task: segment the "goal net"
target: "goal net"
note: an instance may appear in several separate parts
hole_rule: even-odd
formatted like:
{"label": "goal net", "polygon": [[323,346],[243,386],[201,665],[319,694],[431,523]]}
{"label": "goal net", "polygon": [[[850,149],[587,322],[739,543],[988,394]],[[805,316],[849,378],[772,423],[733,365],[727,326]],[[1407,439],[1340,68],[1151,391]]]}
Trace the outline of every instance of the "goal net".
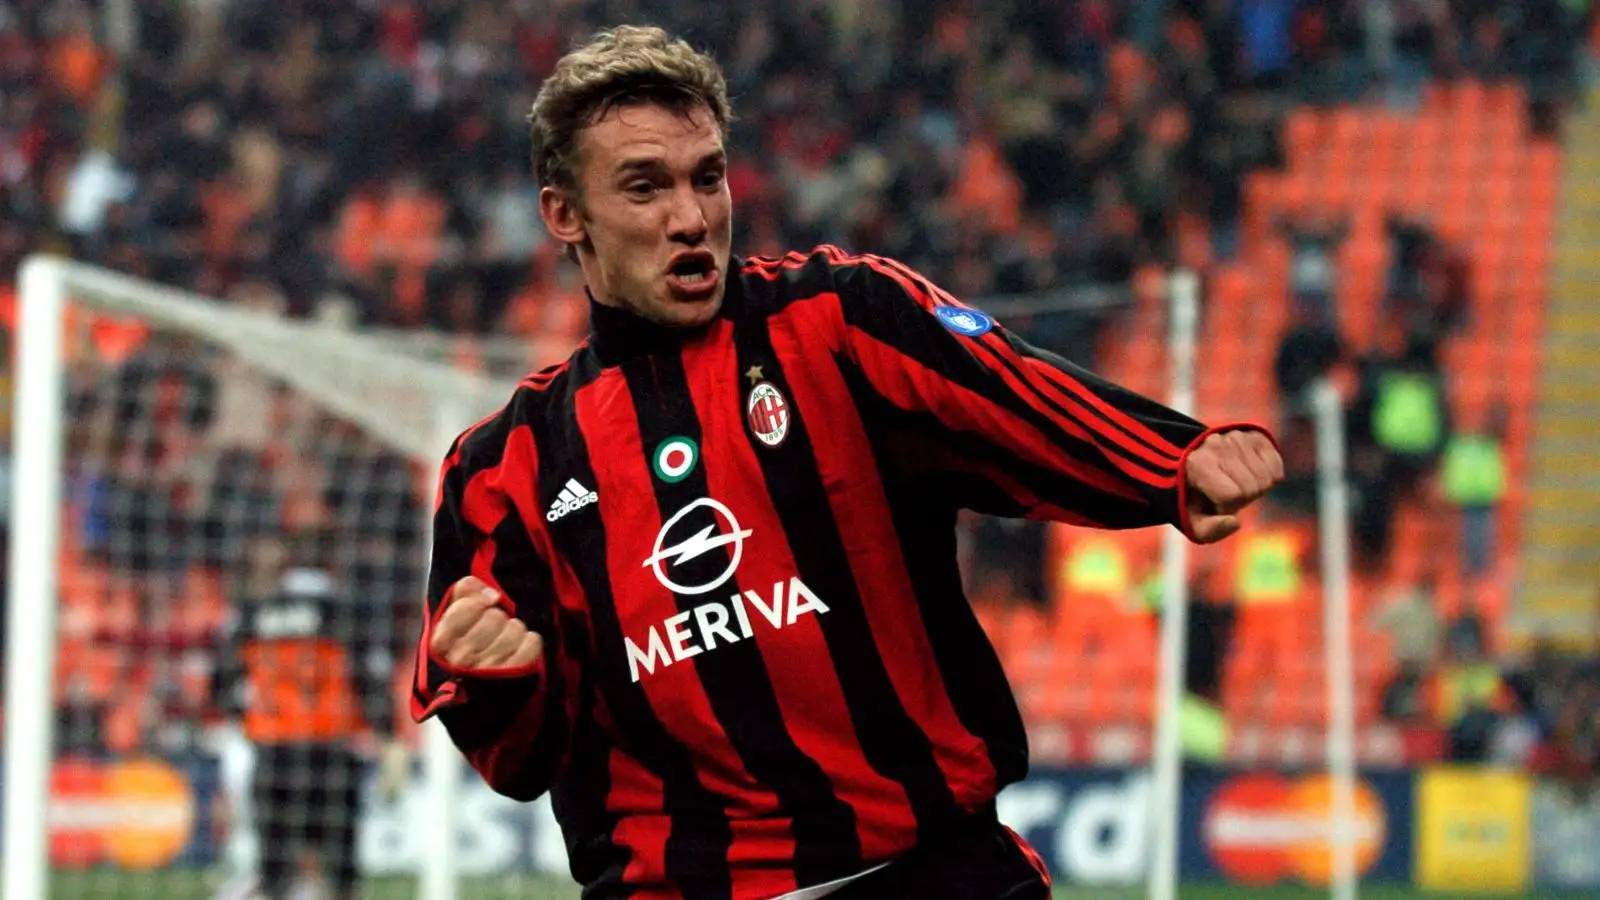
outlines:
{"label": "goal net", "polygon": [[[56,259],[34,258],[24,268],[15,327],[5,704],[3,896],[13,900],[223,896],[263,879],[289,882],[290,896],[333,897],[348,871],[359,873],[365,896],[456,897],[461,877],[565,870],[547,808],[497,798],[464,768],[437,723],[416,730],[405,711],[438,462],[453,435],[502,403],[515,379],[480,376],[365,335],[282,319],[242,298],[221,303]],[[380,777],[386,735],[412,751],[406,778]]]}

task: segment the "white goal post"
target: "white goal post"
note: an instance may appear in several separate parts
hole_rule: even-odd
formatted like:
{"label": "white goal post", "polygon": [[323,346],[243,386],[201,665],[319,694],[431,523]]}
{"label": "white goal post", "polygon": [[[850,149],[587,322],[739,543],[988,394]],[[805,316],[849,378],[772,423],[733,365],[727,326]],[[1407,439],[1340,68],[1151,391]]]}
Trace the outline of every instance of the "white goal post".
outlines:
{"label": "white goal post", "polygon": [[[162,332],[198,339],[299,395],[329,416],[350,424],[397,456],[434,468],[454,435],[504,402],[511,386],[402,354],[360,334],[283,319],[54,257],[34,256],[21,269],[12,442],[13,454],[4,712],[3,844],[0,848],[0,895],[12,900],[43,900],[50,895],[49,834],[47,827],[55,730],[59,568],[66,486],[64,441],[69,426],[65,321],[70,307],[136,320]],[[461,758],[438,722],[429,722],[422,733],[426,801],[417,823],[430,847],[454,845]],[[456,891],[454,853],[428,853],[420,860],[419,887],[423,900],[452,900]]]}

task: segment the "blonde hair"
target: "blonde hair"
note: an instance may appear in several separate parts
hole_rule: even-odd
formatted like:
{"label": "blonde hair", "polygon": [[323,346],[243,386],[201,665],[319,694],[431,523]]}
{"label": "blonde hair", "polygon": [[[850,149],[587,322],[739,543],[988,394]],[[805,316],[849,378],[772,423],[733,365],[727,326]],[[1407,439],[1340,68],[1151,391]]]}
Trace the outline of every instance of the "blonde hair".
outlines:
{"label": "blonde hair", "polygon": [[530,112],[533,169],[540,187],[577,188],[577,149],[579,134],[615,107],[647,103],[658,104],[683,114],[704,107],[725,134],[732,115],[725,78],[717,61],[657,27],[622,26],[597,32],[587,43],[562,57],[541,86]]}

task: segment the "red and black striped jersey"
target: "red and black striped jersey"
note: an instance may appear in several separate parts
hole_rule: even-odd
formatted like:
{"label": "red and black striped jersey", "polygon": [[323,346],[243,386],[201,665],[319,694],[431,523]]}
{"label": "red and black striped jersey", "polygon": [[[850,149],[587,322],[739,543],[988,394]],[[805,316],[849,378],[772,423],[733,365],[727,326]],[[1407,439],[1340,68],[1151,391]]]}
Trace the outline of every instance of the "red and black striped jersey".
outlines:
{"label": "red and black striped jersey", "polygon": [[766,898],[852,874],[894,857],[988,803],[1028,768],[1025,729],[998,658],[961,591],[953,528],[960,509],[1116,529],[1171,524],[1187,530],[1182,463],[1206,427],[1024,342],[899,263],[822,246],[810,254],[733,261],[723,312],[704,331],[673,333],[618,310],[595,305],[591,337],[566,363],[525,379],[502,410],[459,437],[442,469],[426,621],[437,619],[451,584],[471,573],[500,589],[522,620],[545,637],[546,657],[528,671],[464,674],[428,656],[425,627],[411,706],[418,719],[438,713],[463,753],[496,790],[523,799],[551,790],[575,877],[592,897]]}

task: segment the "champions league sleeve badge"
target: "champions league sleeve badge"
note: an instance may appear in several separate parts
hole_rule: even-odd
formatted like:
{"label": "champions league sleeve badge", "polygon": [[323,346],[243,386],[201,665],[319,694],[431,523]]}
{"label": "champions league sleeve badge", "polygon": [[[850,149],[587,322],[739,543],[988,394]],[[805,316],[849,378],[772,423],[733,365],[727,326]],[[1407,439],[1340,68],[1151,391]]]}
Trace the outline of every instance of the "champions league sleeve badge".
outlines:
{"label": "champions league sleeve badge", "polygon": [[942,306],[934,310],[935,315],[949,331],[967,337],[979,337],[991,331],[996,325],[992,317],[978,310],[947,306]]}

